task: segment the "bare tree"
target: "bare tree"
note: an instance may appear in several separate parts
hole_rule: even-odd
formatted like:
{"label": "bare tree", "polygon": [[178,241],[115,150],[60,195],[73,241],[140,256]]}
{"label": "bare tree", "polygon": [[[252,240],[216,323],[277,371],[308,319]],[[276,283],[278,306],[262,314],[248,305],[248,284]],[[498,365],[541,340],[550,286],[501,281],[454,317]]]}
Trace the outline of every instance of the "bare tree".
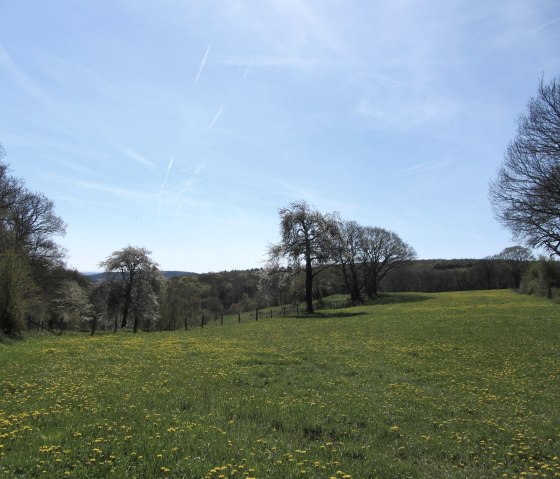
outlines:
{"label": "bare tree", "polygon": [[490,197],[496,218],[512,232],[515,238],[525,240],[530,247],[543,247],[553,254],[560,255],[560,78],[557,77],[546,85],[542,79],[536,96],[529,101],[528,112],[519,116],[517,134],[506,150],[504,162],[490,188]]}
{"label": "bare tree", "polygon": [[7,219],[8,228],[12,231],[12,237],[15,248],[23,252],[27,257],[32,265],[60,265],[64,256],[64,251],[53,241],[53,236],[64,236],[67,227],[59,216],[54,213],[54,203],[43,194],[31,192],[22,188],[18,193],[15,201],[11,207]]}
{"label": "bare tree", "polygon": [[107,274],[108,280],[114,280],[118,277],[119,283],[115,282],[122,293],[122,306],[121,329],[127,326],[130,314],[134,312],[134,332],[136,332],[140,319],[147,319],[153,313],[152,309],[157,306],[156,276],[160,275],[157,265],[150,257],[151,252],[144,248],[129,246],[114,252],[106,259],[98,264]]}
{"label": "bare tree", "polygon": [[336,260],[340,267],[346,288],[350,293],[352,303],[361,303],[363,299],[361,293],[360,270],[362,267],[363,255],[362,247],[363,227],[354,221],[339,221],[334,251]]}
{"label": "bare tree", "polygon": [[269,250],[269,257],[272,262],[282,259],[287,260],[289,266],[295,272],[303,269],[305,273],[305,287],[306,309],[307,313],[313,313],[313,283],[315,276],[328,266],[333,257],[333,235],[336,230],[336,218],[331,214],[323,214],[311,208],[303,199],[279,210],[280,219],[281,241],[277,244],[271,246]]}
{"label": "bare tree", "polygon": [[363,227],[360,231],[360,248],[362,257],[364,286],[368,297],[372,298],[377,296],[379,286],[384,277],[391,271],[400,266],[416,258],[415,250],[401,239],[396,233],[377,227]]}

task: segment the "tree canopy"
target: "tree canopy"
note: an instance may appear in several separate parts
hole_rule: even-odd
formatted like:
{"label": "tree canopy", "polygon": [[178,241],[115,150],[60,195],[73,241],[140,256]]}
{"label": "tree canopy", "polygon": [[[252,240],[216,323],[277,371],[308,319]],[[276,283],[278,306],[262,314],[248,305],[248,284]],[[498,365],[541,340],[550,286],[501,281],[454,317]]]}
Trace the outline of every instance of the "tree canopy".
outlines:
{"label": "tree canopy", "polygon": [[[5,151],[0,144],[0,332],[13,337],[22,327],[24,314],[30,315],[37,303],[47,303],[52,299],[50,293],[58,287],[59,271],[65,269],[63,261],[65,251],[55,242],[55,237],[64,235],[66,226],[60,217],[55,213],[53,202],[43,194],[30,191],[22,180],[11,175],[8,166],[3,160]],[[50,308],[41,305],[34,309],[45,311]]]}
{"label": "tree canopy", "polygon": [[159,291],[161,276],[157,265],[150,257],[151,252],[142,247],[128,246],[110,255],[98,265],[106,271],[108,280],[112,282],[112,290],[117,292],[110,297],[119,296],[122,301],[121,328],[127,327],[131,312],[133,315],[133,328],[136,333],[140,322],[145,322],[148,326],[158,318],[159,304],[157,295]]}
{"label": "tree canopy", "polygon": [[269,257],[272,262],[283,258],[288,261],[289,266],[295,271],[302,269],[305,271],[305,287],[306,309],[308,313],[313,313],[313,282],[316,275],[333,260],[333,238],[337,228],[335,215],[329,214],[323,214],[309,206],[303,199],[279,210],[281,239],[279,243],[271,246],[269,250]]}

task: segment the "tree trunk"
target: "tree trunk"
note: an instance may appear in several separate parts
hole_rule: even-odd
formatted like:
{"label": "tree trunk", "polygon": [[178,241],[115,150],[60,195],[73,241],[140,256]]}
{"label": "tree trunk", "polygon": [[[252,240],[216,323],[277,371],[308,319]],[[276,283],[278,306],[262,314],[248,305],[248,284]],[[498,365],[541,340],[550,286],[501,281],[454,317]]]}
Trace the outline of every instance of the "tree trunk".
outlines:
{"label": "tree trunk", "polygon": [[94,315],[92,319],[92,325],[91,336],[93,336],[95,332],[97,324],[97,315]]}
{"label": "tree trunk", "polygon": [[310,259],[306,259],[306,270],[305,272],[306,276],[305,280],[306,288],[305,294],[306,302],[306,313],[314,313],[313,302],[313,272],[311,263]]}
{"label": "tree trunk", "polygon": [[130,274],[129,281],[126,288],[124,305],[123,310],[123,314],[121,324],[121,329],[126,327],[127,322],[131,304],[132,302],[132,284],[133,276],[131,272]]}
{"label": "tree trunk", "polygon": [[125,303],[123,309],[123,313],[121,323],[121,329],[125,328],[128,320],[128,317],[130,305],[130,300],[127,295],[127,298],[125,298]]}

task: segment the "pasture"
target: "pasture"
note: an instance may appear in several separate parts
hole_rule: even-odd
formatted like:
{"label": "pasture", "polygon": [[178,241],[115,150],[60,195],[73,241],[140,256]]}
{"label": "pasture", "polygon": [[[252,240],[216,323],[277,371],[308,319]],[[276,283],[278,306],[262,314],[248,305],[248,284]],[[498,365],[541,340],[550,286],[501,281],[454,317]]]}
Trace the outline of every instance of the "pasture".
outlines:
{"label": "pasture", "polygon": [[548,300],[501,291],[456,293],[388,295],[378,304],[327,312],[311,317],[297,316],[237,322],[237,316],[195,330],[160,333],[36,336],[16,344],[0,345],[0,478],[160,478],[246,479],[251,478],[547,478],[560,477],[560,308]]}

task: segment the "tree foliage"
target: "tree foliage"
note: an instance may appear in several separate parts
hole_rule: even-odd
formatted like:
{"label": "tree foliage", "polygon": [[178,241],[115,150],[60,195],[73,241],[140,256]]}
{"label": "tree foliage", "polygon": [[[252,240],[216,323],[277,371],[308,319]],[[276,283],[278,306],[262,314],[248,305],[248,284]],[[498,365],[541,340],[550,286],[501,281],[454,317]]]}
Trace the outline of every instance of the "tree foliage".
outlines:
{"label": "tree foliage", "polygon": [[131,315],[133,316],[133,328],[136,333],[140,324],[145,324],[149,330],[151,324],[158,319],[159,310],[158,294],[161,280],[161,274],[156,263],[150,257],[151,252],[144,248],[129,246],[113,253],[98,265],[106,272],[111,287],[107,298],[115,298],[115,291],[120,299],[121,321],[120,325],[121,329],[127,326]]}
{"label": "tree foliage", "polygon": [[13,250],[3,251],[0,257],[0,333],[13,337],[19,334],[23,328],[23,316],[26,304],[24,296],[28,279],[25,266],[18,255]]}
{"label": "tree foliage", "polygon": [[183,327],[185,331],[197,324],[203,308],[202,303],[203,296],[208,292],[209,287],[201,283],[196,277],[190,276],[174,277],[166,281],[164,285],[161,303],[162,315],[165,322],[162,326],[162,329],[176,330],[179,327]]}
{"label": "tree foliage", "polygon": [[542,79],[536,96],[529,101],[527,112],[519,117],[516,136],[506,150],[504,162],[490,188],[490,197],[497,219],[513,233],[514,237],[524,240],[532,247],[543,247],[552,254],[560,255],[560,78],[556,78],[546,85]]}
{"label": "tree foliage", "polygon": [[57,290],[54,297],[51,302],[51,317],[57,328],[61,331],[67,328],[69,324],[75,320],[78,324],[76,326],[80,327],[79,323],[90,316],[92,307],[89,301],[88,295],[85,289],[80,286],[75,280],[64,280]]}
{"label": "tree foliage", "polygon": [[34,315],[39,322],[44,320],[49,310],[49,304],[62,279],[57,271],[65,270],[63,261],[64,251],[56,242],[54,238],[65,234],[65,224],[55,212],[54,203],[43,194],[30,191],[21,180],[11,175],[7,164],[2,161],[6,151],[0,146],[0,276],[2,301],[0,308],[3,312],[3,331],[11,335],[16,334],[21,327],[21,319],[25,313],[31,322]]}
{"label": "tree foliage", "polygon": [[279,210],[280,222],[280,242],[270,247],[269,252],[269,259],[273,261],[286,260],[289,266],[295,271],[303,270],[305,274],[305,288],[306,310],[309,314],[313,312],[313,282],[316,275],[332,261],[334,254],[334,238],[337,228],[337,221],[335,216],[329,213],[323,214],[311,208],[303,199]]}
{"label": "tree foliage", "polygon": [[[305,271],[305,296],[307,312],[313,312],[313,294],[316,275],[326,268],[338,267],[342,273],[345,288],[350,294],[352,303],[361,303],[364,294],[372,298],[377,295],[381,282],[390,272],[415,258],[416,254],[413,248],[403,241],[396,233],[377,227],[363,226],[354,221],[343,221],[336,212],[323,214],[310,208],[304,201],[299,201],[279,210],[280,220],[281,239],[279,243],[272,245],[269,251],[269,264],[265,278],[277,278],[277,289],[285,286],[285,280],[281,281],[280,273],[289,271],[296,274],[300,271]],[[270,279],[260,281],[262,285],[268,285],[269,297],[271,288],[276,283]],[[285,260],[284,266],[280,260]]]}

